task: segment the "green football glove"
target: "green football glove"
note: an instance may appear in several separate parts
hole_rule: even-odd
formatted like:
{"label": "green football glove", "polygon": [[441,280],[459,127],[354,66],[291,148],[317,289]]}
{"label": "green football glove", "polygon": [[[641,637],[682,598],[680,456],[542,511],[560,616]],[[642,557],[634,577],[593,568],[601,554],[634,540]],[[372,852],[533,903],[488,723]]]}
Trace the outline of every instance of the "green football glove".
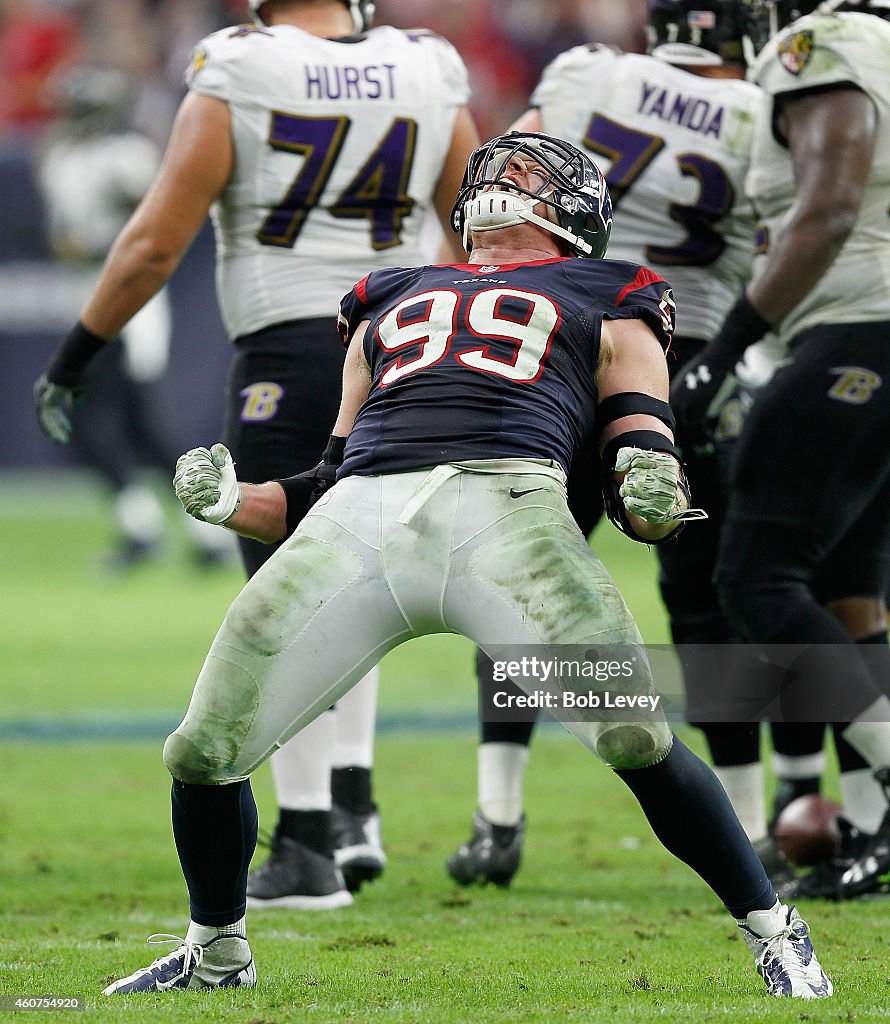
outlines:
{"label": "green football glove", "polygon": [[626,510],[651,523],[660,524],[695,519],[707,518],[703,510],[686,508],[680,497],[685,491],[681,475],[681,464],[668,452],[651,451],[630,447],[619,448],[616,460],[615,470],[626,474],[618,490]]}
{"label": "green football glove", "polygon": [[67,445],[70,439],[72,426],[71,421],[72,411],[77,400],[82,393],[82,389],[63,386],[52,382],[43,373],[34,384],[33,391],[39,425],[46,436],[58,445]]}
{"label": "green football glove", "polygon": [[218,525],[226,523],[237,511],[241,503],[241,489],[236,477],[233,460],[227,448],[218,442],[209,449],[201,447],[189,451],[178,459],[173,480],[174,490],[178,499],[187,513],[196,519]]}

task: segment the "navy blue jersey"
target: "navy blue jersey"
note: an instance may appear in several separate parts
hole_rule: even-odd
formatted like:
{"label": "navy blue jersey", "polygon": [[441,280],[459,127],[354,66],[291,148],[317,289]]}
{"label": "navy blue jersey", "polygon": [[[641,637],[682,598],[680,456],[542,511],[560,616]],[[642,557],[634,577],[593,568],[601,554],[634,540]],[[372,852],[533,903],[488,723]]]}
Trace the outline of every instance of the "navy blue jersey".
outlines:
{"label": "navy blue jersey", "polygon": [[593,428],[597,396],[595,380],[603,319],[644,319],[667,350],[675,322],[669,285],[648,269],[622,261],[588,260],[571,257],[519,264],[434,266],[378,270],[363,278],[341,302],[339,325],[346,343],[363,320],[371,321],[362,342],[373,381],[350,434],[339,477],[404,471],[455,461],[521,457],[554,460],[567,470],[580,443]]}

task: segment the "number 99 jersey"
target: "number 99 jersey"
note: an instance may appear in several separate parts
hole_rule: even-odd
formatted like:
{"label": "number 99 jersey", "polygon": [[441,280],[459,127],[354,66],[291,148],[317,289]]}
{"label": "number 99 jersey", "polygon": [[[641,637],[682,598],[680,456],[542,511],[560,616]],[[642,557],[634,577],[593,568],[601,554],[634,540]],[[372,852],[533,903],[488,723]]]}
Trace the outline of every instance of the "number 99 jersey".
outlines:
{"label": "number 99 jersey", "polygon": [[520,264],[435,266],[374,272],[358,283],[342,302],[339,322],[342,338],[347,342],[362,321],[369,320],[362,347],[372,375],[371,388],[349,436],[339,476],[399,472],[451,462],[484,459],[531,458],[556,461],[567,472],[579,445],[593,430],[597,395],[595,378],[599,363],[601,328],[603,319],[642,319],[667,351],[675,322],[670,287],[649,269],[624,262],[567,257]]}
{"label": "number 99 jersey", "polygon": [[269,27],[245,25],[211,34],[194,49],[186,80],[191,91],[225,100],[231,109],[235,161],[231,180],[212,212],[217,239],[217,290],[228,335],[235,338],[275,323],[335,314],[340,297],[372,266],[422,263],[418,238],[449,148],[455,117],[469,97],[466,69],[452,45],[429,32],[380,27],[359,36],[336,39],[317,38],[288,23]]}
{"label": "number 99 jersey", "polygon": [[557,57],[545,70],[530,102],[540,110],[544,130],[590,152],[605,174],[613,204],[613,226],[608,256],[649,266],[670,280],[677,301],[677,336],[711,340],[750,274],[754,245],[754,212],[744,193],[756,116],[764,101],[759,87],[740,80],[703,78],[650,56],[620,53],[604,46],[576,46]]}

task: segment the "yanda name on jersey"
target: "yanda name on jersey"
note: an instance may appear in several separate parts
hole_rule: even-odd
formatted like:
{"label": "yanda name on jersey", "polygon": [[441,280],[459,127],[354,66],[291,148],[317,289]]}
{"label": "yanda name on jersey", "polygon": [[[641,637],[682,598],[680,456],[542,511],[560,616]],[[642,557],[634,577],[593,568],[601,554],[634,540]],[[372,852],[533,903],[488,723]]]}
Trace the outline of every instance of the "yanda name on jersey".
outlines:
{"label": "yanda name on jersey", "polygon": [[714,106],[707,100],[700,97],[684,95],[659,85],[643,81],[637,111],[642,114],[659,118],[663,122],[676,124],[696,132],[720,138],[725,112],[723,106]]}

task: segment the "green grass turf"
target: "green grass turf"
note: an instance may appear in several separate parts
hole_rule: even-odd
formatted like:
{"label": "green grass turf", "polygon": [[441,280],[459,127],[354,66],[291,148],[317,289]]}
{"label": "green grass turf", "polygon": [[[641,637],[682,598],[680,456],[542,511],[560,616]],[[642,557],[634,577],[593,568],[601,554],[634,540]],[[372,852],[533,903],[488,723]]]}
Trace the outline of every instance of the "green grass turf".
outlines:
{"label": "green grass turf", "polygon": [[[535,1021],[862,1021],[887,1019],[886,904],[805,905],[823,961],[836,977],[835,1000],[808,1004],[768,999],[733,925],[698,879],[659,848],[626,790],[576,744],[551,729],[538,736],[528,781],[529,832],[524,868],[511,889],[458,890],[444,876],[443,857],[464,837],[474,788],[472,735],[391,736],[380,742],[378,777],[390,863],[383,878],[365,889],[354,907],[330,913],[252,912],[249,929],[259,971],[259,988],[239,993],[170,994],[108,1001],[96,994],[105,983],[151,961],[156,951],[143,941],[154,930],[183,934],[187,904],[170,837],[167,781],[156,744],[12,746],[5,750],[2,828],[5,893],[0,909],[0,993],[77,995],[87,1002],[86,1020],[357,1021],[416,1022]],[[254,781],[263,818],[272,814],[266,769]]]}
{"label": "green grass turf", "polygon": [[[5,743],[0,754],[4,785],[0,789],[0,996],[57,994],[85,998],[88,1010],[76,1020],[277,1022],[288,1021],[482,1022],[487,1021],[874,1021],[888,1019],[887,904],[804,905],[822,959],[836,980],[837,997],[817,1004],[768,999],[734,927],[702,882],[658,847],[630,794],[577,743],[553,727],[539,731],[527,775],[529,830],[524,867],[511,890],[458,890],[444,875],[443,859],[466,836],[475,796],[474,732],[389,733],[379,739],[376,781],[390,862],[383,879],[366,889],[353,908],[330,913],[252,913],[250,931],[261,979],[256,990],[234,993],[182,993],[109,1001],[96,995],[107,981],[145,965],[160,951],[143,943],[151,931],[184,932],[187,902],[170,835],[168,785],[159,742]],[[164,562],[113,584],[94,573],[110,533],[98,503],[81,492],[3,486],[0,501],[0,621],[3,634],[0,721],[41,716],[145,715],[182,710],[209,641],[241,579],[237,570],[201,574],[185,566],[179,541]],[[473,710],[472,649],[457,637],[438,637],[412,642],[390,656],[383,668],[382,713]],[[667,636],[654,585],[653,554],[607,531],[600,547],[651,642]],[[254,777],[262,824],[275,821],[269,771],[266,765]]]}

